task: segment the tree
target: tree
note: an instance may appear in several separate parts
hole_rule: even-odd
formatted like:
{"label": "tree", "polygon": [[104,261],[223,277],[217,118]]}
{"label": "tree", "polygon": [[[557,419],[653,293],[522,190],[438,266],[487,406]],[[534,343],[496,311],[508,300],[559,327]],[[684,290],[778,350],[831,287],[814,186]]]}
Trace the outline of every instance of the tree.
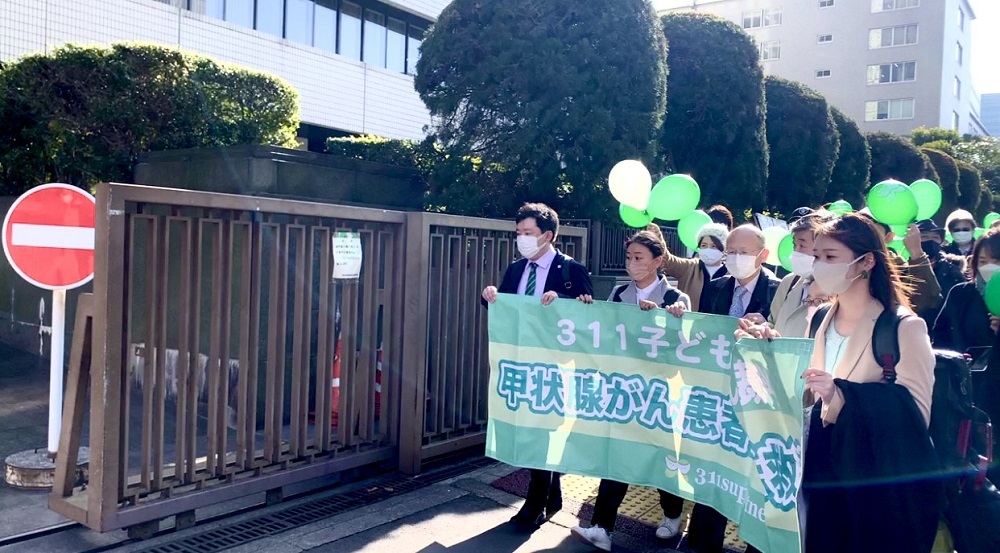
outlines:
{"label": "tree", "polygon": [[6,65],[0,73],[0,179],[5,194],[17,194],[40,183],[58,181],[86,187],[98,181],[131,180],[133,166],[140,153],[151,150],[254,143],[294,146],[298,119],[298,97],[294,89],[276,77],[241,68],[222,65],[207,58],[160,46],[119,44],[109,47],[64,46],[47,55],[30,55]]}
{"label": "tree", "polygon": [[975,139],[960,143],[954,146],[954,156],[973,165],[980,171],[983,184],[987,186],[994,192],[1000,193],[1000,138],[994,137],[976,137]]}
{"label": "tree", "polygon": [[662,18],[664,32],[670,45],[667,61],[669,68],[667,110],[660,147],[669,168],[676,172],[689,173],[700,183],[704,204],[724,204],[737,211],[750,207],[760,208],[767,176],[768,153],[765,132],[765,111],[763,73],[758,60],[758,50],[751,37],[736,24],[710,15],[695,13],[671,13]]}
{"label": "tree", "polygon": [[961,139],[960,135],[954,130],[942,128],[930,128],[921,126],[911,132],[910,139],[915,146],[925,146],[929,143],[934,142],[946,142],[952,145],[959,143]]}
{"label": "tree", "polygon": [[942,204],[938,214],[943,217],[958,208],[960,195],[959,186],[960,172],[955,160],[943,152],[927,148],[920,148],[920,152],[926,156],[938,177],[935,181],[942,188]]}
{"label": "tree", "polygon": [[981,178],[979,172],[975,167],[968,163],[960,160],[956,160],[956,164],[959,171],[959,197],[958,206],[971,212],[975,212],[981,200],[981,193],[982,187]]}
{"label": "tree", "polygon": [[936,174],[933,179],[929,174],[928,167],[933,170],[927,157],[915,146],[909,141],[896,135],[885,132],[875,132],[866,135],[870,148],[872,160],[870,182],[875,184],[888,179],[895,179],[908,184],[922,178],[930,178],[938,183]]}
{"label": "tree", "polygon": [[855,206],[861,206],[864,202],[864,192],[868,190],[872,158],[870,149],[867,140],[856,123],[834,107],[830,107],[840,138],[840,146],[838,158],[835,164],[825,200],[830,202],[843,198]]}
{"label": "tree", "polygon": [[788,213],[800,206],[815,206],[824,202],[838,155],[840,141],[836,124],[824,97],[801,84],[769,75],[765,80],[767,106],[766,133],[770,154],[767,187],[768,207],[780,213]]}
{"label": "tree", "polygon": [[980,196],[980,201],[977,207],[975,214],[976,219],[980,221],[983,220],[986,215],[994,210],[994,198],[992,193],[987,186],[982,186]]}
{"label": "tree", "polygon": [[622,0],[610,3],[569,0],[509,0],[503,1],[455,0],[445,8],[423,42],[414,86],[434,118],[433,137],[447,151],[470,155],[508,168],[530,187],[522,200],[544,201],[568,215],[595,216],[607,213],[613,206],[603,184],[613,164],[627,158],[640,158],[652,165],[665,107],[666,87],[666,43],[652,7],[646,0]]}

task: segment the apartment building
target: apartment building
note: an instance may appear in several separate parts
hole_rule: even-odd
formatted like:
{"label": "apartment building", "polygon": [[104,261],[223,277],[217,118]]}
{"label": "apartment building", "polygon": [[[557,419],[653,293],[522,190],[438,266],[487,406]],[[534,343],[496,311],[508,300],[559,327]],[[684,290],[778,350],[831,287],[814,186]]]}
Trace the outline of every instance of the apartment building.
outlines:
{"label": "apartment building", "polygon": [[228,62],[277,74],[290,82],[301,94],[302,139],[313,150],[320,149],[326,137],[348,133],[371,133],[393,138],[420,138],[431,118],[412,85],[423,35],[450,0],[1,0],[0,5],[0,60],[7,61],[29,53],[45,52],[66,43],[105,44],[121,41],[149,42],[174,46]]}
{"label": "apartment building", "polygon": [[970,0],[693,0],[688,5],[663,11],[695,11],[711,13],[735,22],[746,30],[756,41],[765,73],[801,82],[823,94],[831,103],[857,122],[866,131],[884,131],[904,135],[919,126],[952,128],[962,133],[986,134],[979,117],[979,98],[973,87],[970,69],[971,22],[976,18]]}

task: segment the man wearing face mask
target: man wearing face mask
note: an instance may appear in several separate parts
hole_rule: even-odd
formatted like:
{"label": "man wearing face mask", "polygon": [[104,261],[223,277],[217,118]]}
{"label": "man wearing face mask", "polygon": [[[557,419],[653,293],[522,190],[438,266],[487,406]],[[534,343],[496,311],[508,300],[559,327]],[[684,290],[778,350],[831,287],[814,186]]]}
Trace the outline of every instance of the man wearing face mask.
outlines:
{"label": "man wearing face mask", "polygon": [[[742,318],[751,313],[756,314],[766,320],[771,315],[771,304],[781,282],[773,273],[762,266],[768,254],[763,233],[755,226],[743,225],[730,232],[726,240],[726,264],[729,274],[708,283],[701,312]],[[717,510],[702,504],[697,504],[694,508],[688,530],[688,545],[698,553],[722,553],[727,521]],[[749,546],[747,552],[757,552],[756,548]]]}
{"label": "man wearing face mask", "polygon": [[961,209],[953,211],[947,218],[945,226],[952,235],[953,241],[944,248],[944,252],[955,255],[966,256],[971,255],[974,244],[974,233],[976,226],[975,220],[971,213],[966,210]]}
{"label": "man wearing face mask", "polygon": [[786,276],[777,290],[771,305],[769,323],[770,327],[780,335],[786,337],[805,337],[807,333],[810,307],[816,307],[826,299],[827,294],[820,291],[813,281],[813,265],[814,261],[813,246],[816,228],[832,218],[832,214],[824,211],[814,211],[791,223],[791,231],[794,241],[794,250],[791,255],[792,274]]}
{"label": "man wearing face mask", "polygon": [[[542,203],[525,203],[516,214],[517,247],[522,258],[510,265],[505,271],[500,287],[488,286],[482,291],[482,301],[484,305],[495,302],[499,293],[527,295],[538,297],[543,305],[550,305],[556,298],[573,299],[593,296],[593,287],[589,273],[583,265],[558,251],[553,244],[558,232],[559,220],[556,211]],[[560,475],[549,471],[532,469],[526,500],[523,506],[511,521],[520,526],[535,527],[550,519],[562,506]]]}

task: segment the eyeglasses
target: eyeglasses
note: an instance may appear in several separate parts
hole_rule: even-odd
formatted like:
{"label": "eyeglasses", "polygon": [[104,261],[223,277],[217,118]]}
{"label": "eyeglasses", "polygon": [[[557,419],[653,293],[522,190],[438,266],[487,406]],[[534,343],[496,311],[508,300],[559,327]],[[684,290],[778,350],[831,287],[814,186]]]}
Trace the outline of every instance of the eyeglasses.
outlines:
{"label": "eyeglasses", "polygon": [[971,228],[957,228],[953,230],[951,231],[953,232],[971,232],[974,230]]}
{"label": "eyeglasses", "polygon": [[725,251],[724,254],[728,256],[733,255],[741,255],[756,256],[763,250],[758,250],[754,251]]}

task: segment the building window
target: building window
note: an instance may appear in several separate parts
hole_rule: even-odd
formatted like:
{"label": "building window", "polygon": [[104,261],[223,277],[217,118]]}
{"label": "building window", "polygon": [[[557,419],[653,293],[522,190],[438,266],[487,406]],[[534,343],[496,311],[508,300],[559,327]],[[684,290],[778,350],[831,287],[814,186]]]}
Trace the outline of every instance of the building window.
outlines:
{"label": "building window", "polygon": [[772,9],[766,9],[762,11],[763,19],[763,26],[765,27],[782,25],[782,8],[774,8]]}
{"label": "building window", "polygon": [[960,65],[964,64],[963,63],[963,48],[961,44],[957,42],[956,47],[956,62]]}
{"label": "building window", "polygon": [[815,73],[816,78],[829,78],[831,75],[831,70],[827,69],[823,70],[817,70]]}
{"label": "building window", "polygon": [[243,27],[250,28],[254,27],[254,0],[226,0],[224,10],[224,19],[228,22]]}
{"label": "building window", "polygon": [[835,2],[834,0],[819,0],[819,7],[822,8],[826,8],[834,6]]}
{"label": "building window", "polygon": [[964,11],[960,5],[958,8],[958,14],[959,28],[963,31],[965,28],[965,24],[966,16]]}
{"label": "building window", "polygon": [[411,75],[416,75],[418,62],[420,57],[420,49],[425,31],[421,28],[410,25],[408,29],[407,42],[407,65],[406,72]]}
{"label": "building window", "polygon": [[385,24],[385,16],[378,12],[369,9],[365,9],[363,62],[380,67],[386,67],[386,50],[387,30]]}
{"label": "building window", "polygon": [[911,8],[919,7],[921,1],[917,0],[872,0],[871,5],[871,12],[877,12],[890,11]]}
{"label": "building window", "polygon": [[329,52],[336,53],[337,26],[337,11],[336,0],[316,0],[314,19],[313,46]]}
{"label": "building window", "polygon": [[918,24],[909,24],[875,29],[870,29],[869,47],[872,49],[916,44],[918,39]]}
{"label": "building window", "polygon": [[260,31],[279,37],[283,36],[284,26],[284,4],[283,0],[257,0],[256,21],[255,28]]}
{"label": "building window", "polygon": [[742,23],[744,29],[758,28],[762,27],[762,11],[754,10],[755,11],[743,12],[742,16],[743,24]]}
{"label": "building window", "polygon": [[869,65],[867,72],[867,84],[871,85],[915,81],[915,61],[908,61],[874,65]]}
{"label": "building window", "polygon": [[362,10],[361,6],[350,2],[341,2],[339,31],[338,36],[339,40],[338,53],[343,56],[360,61],[361,59],[361,46]]}
{"label": "building window", "polygon": [[775,60],[780,58],[780,41],[769,41],[761,44],[760,49],[760,58],[764,61]]}
{"label": "building window", "polygon": [[817,42],[821,44],[829,43],[833,42],[833,35],[831,34],[825,34],[823,35],[818,35],[818,37]]}
{"label": "building window", "polygon": [[386,67],[394,72],[404,73],[406,69],[406,26],[405,22],[393,18],[389,18],[387,27],[388,31],[387,37],[386,60]]}
{"label": "building window", "polygon": [[782,25],[782,8],[771,8],[773,9],[756,10],[743,12],[742,17],[743,28],[748,29]]}
{"label": "building window", "polygon": [[309,45],[313,44],[313,18],[314,0],[286,0],[285,13],[286,28],[285,29],[285,38],[297,42]]}
{"label": "building window", "polygon": [[205,0],[205,14],[206,16],[221,20],[225,18],[224,0]]}
{"label": "building window", "polygon": [[955,76],[953,90],[955,98],[960,99],[961,97],[961,82],[959,78]]}
{"label": "building window", "polygon": [[895,99],[871,101],[867,102],[865,106],[865,120],[870,121],[908,119],[912,119],[914,115],[914,107],[915,101],[911,98]]}
{"label": "building window", "polygon": [[958,113],[953,111],[952,129],[956,131],[959,131],[960,127],[960,117]]}

